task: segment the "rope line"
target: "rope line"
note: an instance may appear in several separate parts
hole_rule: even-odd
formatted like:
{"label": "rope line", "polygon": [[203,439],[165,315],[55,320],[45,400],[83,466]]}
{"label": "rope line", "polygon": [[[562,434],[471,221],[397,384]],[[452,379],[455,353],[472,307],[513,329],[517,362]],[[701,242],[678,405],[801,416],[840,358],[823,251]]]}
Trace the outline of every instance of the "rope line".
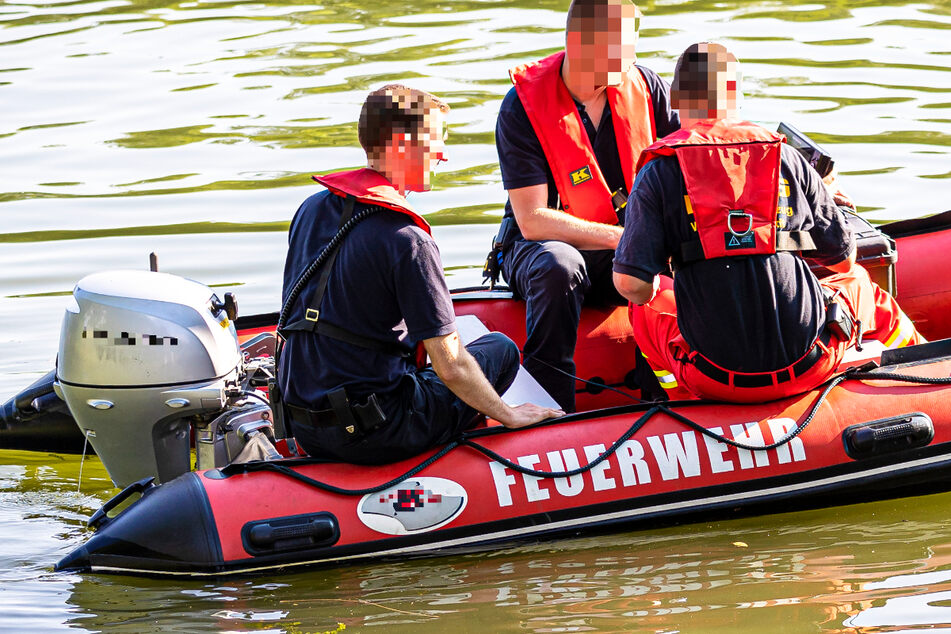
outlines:
{"label": "rope line", "polygon": [[658,413],[662,413],[692,429],[719,442],[741,449],[752,451],[762,451],[776,448],[786,444],[801,434],[814,419],[820,406],[835,387],[848,380],[890,380],[902,382],[941,385],[951,384],[951,377],[922,377],[896,373],[863,371],[855,369],[846,372],[828,381],[804,420],[784,437],[768,445],[753,445],[737,441],[711,431],[691,419],[661,403],[655,404],[641,415],[612,445],[596,458],[575,469],[560,471],[545,471],[525,467],[472,440],[464,433],[458,440],[452,441],[435,454],[396,478],[377,486],[359,489],[348,489],[328,484],[301,474],[282,464],[271,462],[254,462],[226,467],[228,472],[272,471],[325,491],[348,496],[361,496],[385,490],[414,476],[460,446],[468,447],[516,472],[540,478],[557,478],[570,477],[589,471],[615,453],[628,440],[641,429]]}

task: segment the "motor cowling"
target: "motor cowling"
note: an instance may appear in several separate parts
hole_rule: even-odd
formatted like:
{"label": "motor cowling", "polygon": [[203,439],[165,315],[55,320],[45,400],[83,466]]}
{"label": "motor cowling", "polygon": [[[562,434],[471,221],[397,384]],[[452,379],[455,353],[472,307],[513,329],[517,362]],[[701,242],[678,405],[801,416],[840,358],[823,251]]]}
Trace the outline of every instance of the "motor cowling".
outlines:
{"label": "motor cowling", "polygon": [[75,286],[72,303],[67,307],[61,332],[55,387],[117,486],[122,487],[151,475],[165,482],[190,469],[190,422],[220,412],[228,402],[227,391],[236,384],[243,364],[234,324],[219,298],[205,285],[173,275],[142,271],[113,271],[86,276]]}

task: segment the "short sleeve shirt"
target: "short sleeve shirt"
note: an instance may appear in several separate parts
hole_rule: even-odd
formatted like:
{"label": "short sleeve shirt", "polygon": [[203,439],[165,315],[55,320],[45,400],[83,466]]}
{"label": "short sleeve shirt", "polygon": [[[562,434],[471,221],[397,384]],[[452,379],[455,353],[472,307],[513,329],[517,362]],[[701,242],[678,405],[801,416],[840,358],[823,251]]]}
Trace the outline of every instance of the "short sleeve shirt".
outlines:
{"label": "short sleeve shirt", "polygon": [[[362,336],[400,345],[409,350],[423,339],[450,334],[456,330],[452,304],[445,280],[439,251],[432,237],[418,227],[404,214],[383,209],[362,221],[342,241],[320,308],[320,318]],[[359,401],[374,393],[383,397],[393,392],[405,375],[415,368],[405,359],[309,332],[291,332],[282,354],[279,377],[285,400],[292,404],[313,409],[326,409],[326,392],[341,386],[346,387],[349,396]],[[284,301],[301,274],[320,253],[337,231],[345,199],[325,190],[306,199],[293,218],[289,234],[289,246],[284,273]],[[288,324],[301,318],[313,295],[319,275],[315,275],[295,303],[287,320]],[[354,215],[367,206],[357,202]]]}
{"label": "short sleeve shirt", "polygon": [[[774,254],[700,260],[677,271],[674,286],[680,331],[690,346],[721,367],[741,372],[760,372],[776,370],[792,364],[807,352],[823,326],[825,311],[820,285],[804,259],[788,251]],[[655,275],[667,269],[669,256],[679,251],[681,243],[696,238],[688,223],[684,201],[685,186],[677,158],[670,156],[652,160],[637,175],[627,209],[627,221],[615,255],[614,270],[650,283]],[[818,175],[794,149],[783,144],[777,225],[781,230],[809,230],[818,248],[807,255],[819,264],[833,264],[845,259],[854,247],[854,237]]]}
{"label": "short sleeve shirt", "polygon": [[[503,100],[496,124],[496,141],[504,187],[506,190],[548,183],[548,207],[558,209],[558,194],[554,179],[540,142],[514,86]],[[579,114],[587,132],[598,164],[612,192],[625,184],[609,104],[605,106],[599,126],[595,128],[583,105],[576,101]],[[654,72],[642,66],[637,66],[644,78],[650,91],[656,134],[661,137],[678,130],[680,126],[678,114],[670,108],[669,85]],[[512,215],[511,203],[506,202],[505,215]]]}

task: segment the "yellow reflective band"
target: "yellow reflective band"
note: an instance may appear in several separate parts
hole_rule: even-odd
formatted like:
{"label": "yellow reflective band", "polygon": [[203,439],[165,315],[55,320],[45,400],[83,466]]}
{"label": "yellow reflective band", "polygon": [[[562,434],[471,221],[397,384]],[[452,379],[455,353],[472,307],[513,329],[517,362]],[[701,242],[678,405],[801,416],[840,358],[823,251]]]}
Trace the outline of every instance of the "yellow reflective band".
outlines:
{"label": "yellow reflective band", "polygon": [[664,371],[654,371],[654,373],[660,383],[665,389],[669,389],[677,386],[677,382],[675,378],[671,373]]}
{"label": "yellow reflective band", "polygon": [[894,343],[897,339],[900,333],[901,329],[899,324],[899,326],[887,339],[884,343],[886,348],[891,348]]}
{"label": "yellow reflective band", "polygon": [[890,349],[908,346],[914,336],[915,331],[914,326],[904,313],[902,313],[897,327],[884,343],[885,347]]}

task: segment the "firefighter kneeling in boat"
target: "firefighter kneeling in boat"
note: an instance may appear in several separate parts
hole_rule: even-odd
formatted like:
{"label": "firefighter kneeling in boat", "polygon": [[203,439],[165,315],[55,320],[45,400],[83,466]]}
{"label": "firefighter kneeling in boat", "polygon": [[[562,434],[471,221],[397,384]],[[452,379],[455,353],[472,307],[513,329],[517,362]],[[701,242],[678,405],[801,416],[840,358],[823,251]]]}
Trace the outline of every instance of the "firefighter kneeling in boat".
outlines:
{"label": "firefighter kneeling in boat", "polygon": [[[281,333],[287,340],[279,360],[278,383],[295,438],[311,456],[364,464],[386,463],[406,458],[448,441],[479,421],[481,412],[509,427],[521,427],[564,413],[530,404],[508,407],[499,396],[513,381],[519,366],[519,348],[503,334],[489,333],[464,348],[460,340],[439,254],[428,224],[404,197],[405,192],[428,190],[431,168],[444,157],[443,118],[449,106],[429,93],[391,84],[371,93],[362,108],[358,128],[359,139],[368,157],[368,168],[313,177],[328,190],[312,195],[300,206],[291,223],[283,292],[287,321]],[[349,231],[316,269],[311,265],[342,229]],[[422,368],[423,349],[433,364]]]}
{"label": "firefighter kneeling in boat", "polygon": [[[739,76],[737,59],[720,44],[704,43],[691,45],[678,60],[672,87],[672,105],[679,109],[682,128],[644,150],[628,206],[626,223],[613,264],[615,286],[631,302],[630,314],[636,340],[671,398],[702,397],[734,402],[766,401],[808,391],[835,374],[846,350],[862,339],[876,339],[891,347],[924,342],[892,297],[872,282],[866,271],[855,263],[855,239],[819,176],[781,136],[736,118]],[[804,257],[833,270],[833,275],[818,281]],[[672,262],[675,280],[659,276]]]}

